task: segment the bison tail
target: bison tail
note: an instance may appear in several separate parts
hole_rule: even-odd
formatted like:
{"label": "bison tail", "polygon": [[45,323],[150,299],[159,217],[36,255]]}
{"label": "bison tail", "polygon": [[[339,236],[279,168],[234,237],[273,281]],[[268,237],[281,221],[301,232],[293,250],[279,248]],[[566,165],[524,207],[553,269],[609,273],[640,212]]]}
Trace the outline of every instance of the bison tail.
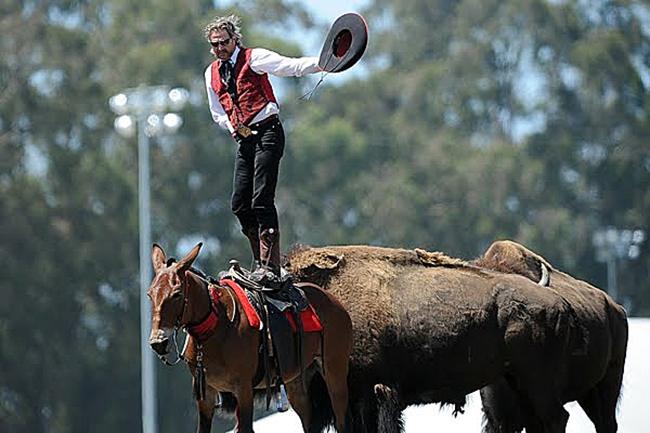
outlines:
{"label": "bison tail", "polygon": [[404,426],[402,414],[403,406],[399,398],[399,394],[396,389],[387,386],[382,384],[376,384],[374,388],[377,404],[378,413],[377,418],[378,429],[379,433],[400,433],[404,431]]}

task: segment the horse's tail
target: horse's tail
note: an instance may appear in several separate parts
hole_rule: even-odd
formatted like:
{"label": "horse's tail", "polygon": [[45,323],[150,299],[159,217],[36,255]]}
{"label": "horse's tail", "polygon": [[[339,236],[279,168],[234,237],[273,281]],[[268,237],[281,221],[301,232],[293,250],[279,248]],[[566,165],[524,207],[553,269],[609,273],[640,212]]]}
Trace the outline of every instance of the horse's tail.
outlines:
{"label": "horse's tail", "polygon": [[334,414],[331,403],[326,384],[323,378],[320,374],[314,374],[309,386],[309,397],[311,402],[312,412],[311,424],[309,433],[318,433],[322,432],[328,427],[334,425]]}

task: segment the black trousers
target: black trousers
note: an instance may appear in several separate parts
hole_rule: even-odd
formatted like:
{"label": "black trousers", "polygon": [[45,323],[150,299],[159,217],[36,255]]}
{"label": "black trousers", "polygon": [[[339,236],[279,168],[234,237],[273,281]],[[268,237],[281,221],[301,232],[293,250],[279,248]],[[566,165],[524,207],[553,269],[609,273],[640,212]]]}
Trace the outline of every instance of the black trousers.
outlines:
{"label": "black trousers", "polygon": [[279,229],[277,211],[275,205],[275,192],[277,184],[280,161],[284,153],[285,141],[284,129],[279,119],[275,119],[265,124],[257,130],[257,134],[244,138],[238,136],[236,140],[239,144],[235,160],[233,184],[232,210],[240,222],[244,234],[253,229],[261,231],[271,228]]}

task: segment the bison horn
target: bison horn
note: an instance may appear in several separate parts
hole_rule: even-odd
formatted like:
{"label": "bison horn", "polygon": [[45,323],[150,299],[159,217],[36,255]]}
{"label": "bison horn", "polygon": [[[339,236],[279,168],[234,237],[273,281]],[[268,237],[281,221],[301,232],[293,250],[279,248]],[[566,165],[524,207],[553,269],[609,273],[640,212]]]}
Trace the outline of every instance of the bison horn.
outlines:
{"label": "bison horn", "polygon": [[541,277],[538,283],[538,285],[546,287],[549,286],[549,273],[547,268],[545,264],[544,263],[540,263],[541,271]]}

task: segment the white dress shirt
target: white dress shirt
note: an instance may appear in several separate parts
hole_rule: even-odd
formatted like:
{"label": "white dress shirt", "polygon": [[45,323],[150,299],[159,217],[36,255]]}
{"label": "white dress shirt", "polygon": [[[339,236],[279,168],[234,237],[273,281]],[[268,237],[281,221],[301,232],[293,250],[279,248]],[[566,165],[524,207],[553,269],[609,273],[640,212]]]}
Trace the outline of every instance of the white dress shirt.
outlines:
{"label": "white dress shirt", "polygon": [[[318,61],[319,57],[308,57],[296,58],[286,57],[264,48],[252,48],[249,63],[251,69],[256,73],[261,75],[266,73],[282,77],[299,77],[306,74],[311,74],[319,72]],[[210,111],[213,119],[218,125],[232,133],[236,130],[231,123],[212,86],[212,64],[206,68],[204,75]],[[276,103],[270,102],[253,118],[252,123],[258,122],[266,118],[271,115],[279,113],[279,108]],[[230,60],[234,65],[241,50],[237,46]]]}

